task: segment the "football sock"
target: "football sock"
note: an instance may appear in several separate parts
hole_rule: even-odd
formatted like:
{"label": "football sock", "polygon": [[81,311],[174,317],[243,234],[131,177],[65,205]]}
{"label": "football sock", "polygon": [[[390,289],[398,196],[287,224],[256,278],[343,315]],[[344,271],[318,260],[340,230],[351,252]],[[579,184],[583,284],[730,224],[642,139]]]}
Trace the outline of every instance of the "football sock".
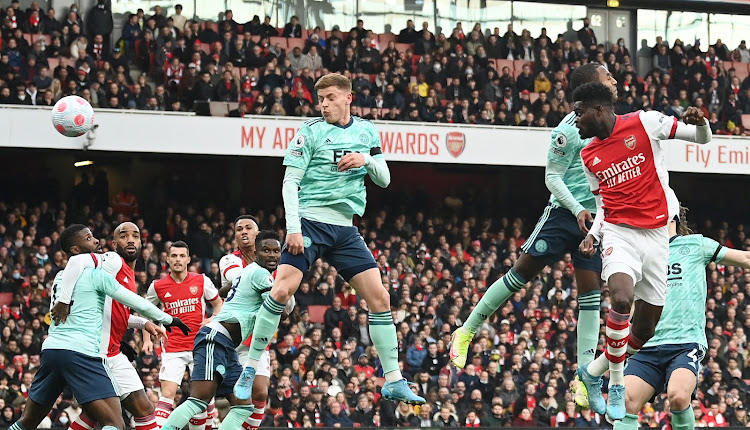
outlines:
{"label": "football sock", "polygon": [[174,410],[164,424],[162,430],[184,429],[182,428],[187,425],[191,418],[199,414],[204,413],[207,408],[208,404],[200,399],[190,397],[183,403]]}
{"label": "football sock", "polygon": [[398,343],[396,335],[396,330],[391,311],[383,312],[369,312],[369,331],[372,341],[378,352],[381,362],[385,378],[387,382],[394,382],[402,379],[398,361]]}
{"label": "football sock", "polygon": [[160,397],[156,406],[155,411],[156,422],[159,427],[163,427],[164,423],[171,413],[174,407],[174,400],[164,397]]}
{"label": "football sock", "polygon": [[600,321],[600,300],[601,294],[600,290],[593,290],[578,296],[579,316],[577,323],[577,343],[578,365],[586,365],[593,361],[598,344]]}
{"label": "football sock", "polygon": [[242,428],[245,430],[257,430],[262,422],[264,415],[265,408],[266,402],[255,402],[254,400],[253,404],[254,408],[252,413],[248,419],[244,422]]}
{"label": "football sock", "polygon": [[229,412],[220,425],[219,430],[236,430],[240,429],[245,421],[250,417],[253,412],[254,408],[252,405],[236,405],[231,407]]}
{"label": "football sock", "polygon": [[257,315],[253,332],[253,337],[248,355],[248,360],[254,360],[255,366],[251,366],[257,370],[257,363],[261,358],[271,339],[274,335],[278,327],[285,304],[280,303],[275,300],[269,295],[265,300]]}
{"label": "football sock", "polygon": [[81,413],[73,423],[72,422],[69,428],[72,430],[93,430],[96,426],[96,422],[85,414],[86,413]]}
{"label": "football sock", "polygon": [[693,411],[692,406],[688,406],[687,408],[681,411],[676,412],[672,411],[672,426],[673,430],[691,430],[695,428],[695,416]]}
{"label": "football sock", "polygon": [[621,420],[615,421],[614,426],[614,430],[638,430],[639,426],[638,419],[638,415],[626,413],[625,417]]}
{"label": "football sock", "polygon": [[189,419],[189,430],[205,430],[206,426],[207,418],[207,414],[205,410],[195,415]]}
{"label": "football sock", "polygon": [[507,301],[513,294],[521,289],[528,281],[518,274],[512,267],[506,274],[497,280],[490,286],[469,316],[463,326],[471,333],[476,333],[479,327]]}
{"label": "football sock", "polygon": [[[588,365],[587,372],[593,376],[601,376],[608,370],[612,370],[612,362],[613,358],[620,359],[619,365],[614,367],[615,373],[614,377],[617,378],[618,368],[619,367],[619,378],[613,383],[612,379],[614,375],[610,375],[610,386],[614,384],[622,384],[624,379],[623,372],[627,341],[629,330],[629,314],[620,314],[610,309],[607,320],[606,331],[607,348],[604,354],[602,354]],[[622,344],[619,348],[615,346]]]}
{"label": "football sock", "polygon": [[135,430],[152,430],[158,428],[154,414],[144,417],[134,417],[135,425]]}
{"label": "football sock", "polygon": [[212,399],[208,406],[208,407],[206,411],[207,416],[206,421],[205,430],[211,430],[213,427],[213,423],[216,410],[215,403],[215,399]]}
{"label": "football sock", "polygon": [[645,342],[638,338],[634,336],[631,329],[629,337],[627,349],[627,357],[630,357],[636,354],[643,346]]}
{"label": "football sock", "polygon": [[25,428],[21,425],[20,420],[19,420],[9,427],[8,430],[25,430]]}

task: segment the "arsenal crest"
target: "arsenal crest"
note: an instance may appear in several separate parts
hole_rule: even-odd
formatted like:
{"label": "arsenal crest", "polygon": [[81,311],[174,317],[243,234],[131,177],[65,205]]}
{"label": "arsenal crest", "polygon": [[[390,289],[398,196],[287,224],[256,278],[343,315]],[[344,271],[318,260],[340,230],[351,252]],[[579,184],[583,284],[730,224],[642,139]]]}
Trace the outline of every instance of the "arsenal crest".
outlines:
{"label": "arsenal crest", "polygon": [[634,149],[636,145],[636,138],[634,135],[630,135],[624,139],[625,146],[630,150],[634,150]]}
{"label": "arsenal crest", "polygon": [[458,132],[449,132],[446,136],[446,147],[449,153],[455,158],[457,158],[464,151],[466,143],[465,134]]}
{"label": "arsenal crest", "polygon": [[198,290],[198,286],[190,286],[189,288],[192,295],[193,295],[197,294]]}

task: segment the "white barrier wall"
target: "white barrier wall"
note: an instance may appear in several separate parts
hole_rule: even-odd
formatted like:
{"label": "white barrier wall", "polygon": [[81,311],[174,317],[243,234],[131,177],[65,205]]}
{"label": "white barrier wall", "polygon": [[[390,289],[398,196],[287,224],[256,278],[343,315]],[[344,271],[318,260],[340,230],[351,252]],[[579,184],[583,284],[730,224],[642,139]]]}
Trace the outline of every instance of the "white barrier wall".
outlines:
{"label": "white barrier wall", "polygon": [[[99,125],[89,150],[100,151],[148,152],[283,157],[286,148],[303,119],[290,117],[252,117],[238,118],[200,117],[189,114],[149,113],[134,111],[115,111],[103,109],[95,112],[95,123]],[[441,124],[424,124],[377,121],[383,152],[389,161],[462,164],[544,166],[549,143],[550,129],[530,129],[515,127],[468,126]],[[730,174],[750,174],[750,138],[736,138],[717,136],[708,145],[698,145],[680,141],[663,142],[669,170],[681,172]],[[46,148],[59,149],[81,149],[88,141],[86,137],[68,138],[59,135],[51,125],[49,109],[8,106],[0,106],[0,147]]]}

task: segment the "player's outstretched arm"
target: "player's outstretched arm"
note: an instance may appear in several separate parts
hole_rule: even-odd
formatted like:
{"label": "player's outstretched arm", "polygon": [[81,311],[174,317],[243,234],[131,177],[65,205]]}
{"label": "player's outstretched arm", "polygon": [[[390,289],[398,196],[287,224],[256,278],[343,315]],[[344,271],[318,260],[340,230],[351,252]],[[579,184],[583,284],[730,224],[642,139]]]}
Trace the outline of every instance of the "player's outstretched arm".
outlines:
{"label": "player's outstretched arm", "polygon": [[711,141],[712,137],[712,133],[710,127],[701,110],[694,107],[689,107],[683,115],[683,122],[672,116],[666,116],[656,111],[641,112],[640,116],[642,124],[650,136],[659,140],[665,140],[678,139],[700,144],[705,144]]}
{"label": "player's outstretched arm", "polygon": [[580,158],[580,150],[575,147],[574,143],[581,139],[577,136],[578,132],[572,125],[566,124],[561,124],[552,131],[545,172],[545,184],[549,190],[555,197],[559,201],[576,216],[586,210],[575,198],[563,180],[565,174],[576,158]]}
{"label": "player's outstretched arm", "polygon": [[745,268],[750,268],[750,251],[744,251],[728,248],[727,247],[727,251],[723,258],[717,262],[724,265],[740,267]]}

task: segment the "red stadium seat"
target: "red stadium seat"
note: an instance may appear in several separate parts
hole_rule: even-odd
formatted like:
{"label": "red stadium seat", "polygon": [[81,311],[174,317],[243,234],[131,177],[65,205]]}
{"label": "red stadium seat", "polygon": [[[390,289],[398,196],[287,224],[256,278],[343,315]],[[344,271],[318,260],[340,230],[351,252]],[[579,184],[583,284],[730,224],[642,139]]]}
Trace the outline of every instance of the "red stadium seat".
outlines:
{"label": "red stadium seat", "polygon": [[281,37],[269,37],[269,42],[271,46],[275,46],[277,43],[281,44],[282,49],[287,49],[287,38]]}
{"label": "red stadium seat", "polygon": [[750,130],[750,114],[742,114],[741,116],[741,120],[742,126],[746,131]]}
{"label": "red stadium seat", "polygon": [[748,70],[748,64],[746,63],[735,62],[734,65],[736,75],[740,80],[741,83],[746,77],[750,76],[750,72]]}
{"label": "red stadium seat", "polygon": [[304,42],[305,41],[309,38],[311,31],[312,30],[304,29],[303,29],[301,34],[301,38]]}
{"label": "red stadium seat", "polygon": [[14,294],[10,292],[6,292],[8,293],[0,293],[0,306],[9,305],[13,300]]}
{"label": "red stadium seat", "polygon": [[206,43],[201,43],[201,49],[204,53],[209,54],[210,52],[210,44]]}
{"label": "red stadium seat", "polygon": [[324,324],[324,317],[325,311],[330,307],[325,305],[312,305],[307,307],[309,314],[311,323],[317,323]]}
{"label": "red stadium seat", "polygon": [[261,38],[261,36],[259,35],[253,35],[252,34],[251,39],[254,43],[256,43],[260,42]]}
{"label": "red stadium seat", "polygon": [[295,48],[295,47],[299,47],[300,49],[304,50],[305,46],[305,43],[306,39],[296,38],[287,38],[286,41],[289,50],[291,50]]}
{"label": "red stadium seat", "polygon": [[60,59],[51,57],[47,59],[49,66],[50,71],[54,71],[58,66],[59,64],[59,60]]}
{"label": "red stadium seat", "polygon": [[27,33],[25,33],[24,32],[23,37],[31,46],[32,42],[32,35]]}
{"label": "red stadium seat", "polygon": [[381,50],[382,49],[387,48],[388,43],[392,41],[397,43],[398,38],[396,34],[390,33],[385,33],[377,35]]}
{"label": "red stadium seat", "polygon": [[532,104],[539,98],[539,93],[535,92],[531,92],[530,94],[530,98],[529,99]]}
{"label": "red stadium seat", "polygon": [[47,35],[39,34],[33,34],[32,36],[31,34],[32,42],[35,43],[41,39],[47,47],[51,44],[51,36]]}
{"label": "red stadium seat", "polygon": [[495,60],[497,71],[501,72],[503,67],[509,67],[511,72],[511,74],[514,70],[514,63],[512,60],[502,59],[497,59]]}
{"label": "red stadium seat", "polygon": [[371,108],[366,107],[362,107],[361,109],[360,107],[360,112],[361,116],[365,116],[369,114],[371,110]]}
{"label": "red stadium seat", "polygon": [[529,61],[523,60],[514,60],[513,63],[514,65],[514,69],[517,70],[521,71],[523,66],[523,65],[528,64],[530,67],[532,74],[534,70],[534,63]]}

